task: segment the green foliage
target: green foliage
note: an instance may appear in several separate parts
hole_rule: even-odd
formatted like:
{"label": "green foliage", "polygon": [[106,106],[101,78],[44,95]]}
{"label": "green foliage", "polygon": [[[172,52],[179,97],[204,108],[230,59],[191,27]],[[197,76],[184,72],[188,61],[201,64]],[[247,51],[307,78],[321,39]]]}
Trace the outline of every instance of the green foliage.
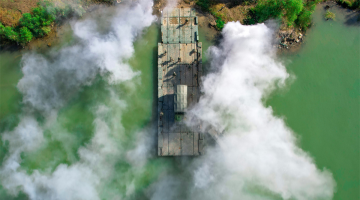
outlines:
{"label": "green foliage", "polygon": [[50,25],[55,19],[55,17],[43,7],[42,6],[38,6],[32,10],[32,14],[28,13],[23,14],[23,16],[19,21],[21,26],[26,27],[32,32],[35,37],[41,37],[46,35],[50,32],[47,28],[43,28]]}
{"label": "green foliage", "polygon": [[197,0],[196,3],[196,5],[200,6],[200,8],[204,11],[209,12],[210,10],[210,6],[212,5],[212,1],[208,0]]}
{"label": "green foliage", "polygon": [[19,42],[23,44],[30,42],[33,37],[33,36],[30,30],[26,27],[22,27],[20,30],[20,33]]}
{"label": "green foliage", "polygon": [[352,2],[353,1],[347,0],[337,0],[338,3],[344,7],[351,8],[351,9],[355,9],[360,8],[360,0],[356,0]]}
{"label": "green foliage", "polygon": [[3,35],[6,36],[4,37],[11,41],[18,42],[19,38],[19,34],[15,31],[14,31],[13,27],[9,26],[6,26],[3,31]]}
{"label": "green foliage", "polygon": [[312,15],[315,9],[316,3],[318,3],[319,0],[315,1],[309,1],[305,4],[304,8],[300,13],[295,21],[296,25],[306,31],[307,29],[311,24]]}
{"label": "green foliage", "polygon": [[335,20],[335,14],[329,11],[326,11],[325,15],[325,19],[328,20],[330,19]]}
{"label": "green foliage", "polygon": [[250,24],[261,23],[269,19],[279,19],[282,23],[287,25],[288,27],[295,26],[299,27],[305,30],[311,25],[312,14],[314,11],[316,4],[323,0],[259,0],[257,4],[254,8],[250,10],[250,14],[245,21],[246,24]]}
{"label": "green foliage", "polygon": [[225,24],[225,21],[223,16],[215,11],[216,10],[211,9],[211,7],[214,3],[214,1],[210,0],[197,0],[196,3],[202,10],[206,12],[210,12],[216,19],[216,27],[218,30],[222,30]]}
{"label": "green foliage", "polygon": [[220,17],[216,19],[216,27],[218,30],[222,30],[225,24],[225,21]]}
{"label": "green foliage", "polygon": [[276,18],[274,19],[281,18],[283,14],[282,6],[282,3],[278,0],[270,0],[268,1],[264,0],[260,0],[256,6],[251,11],[255,18],[254,22],[262,23],[263,22],[271,18]]}
{"label": "green foliage", "polygon": [[296,24],[304,30],[306,31],[307,29],[311,24],[311,18],[313,11],[306,9],[304,9],[299,15],[296,21],[295,22]]}
{"label": "green foliage", "polygon": [[348,0],[338,0],[338,3],[346,7],[350,7],[348,8],[352,7],[352,2]]}
{"label": "green foliage", "polygon": [[45,0],[38,3],[38,7],[33,8],[31,13],[24,13],[22,17],[19,21],[19,26],[15,27],[16,28],[5,26],[0,23],[0,37],[7,39],[14,42],[18,42],[22,44],[28,43],[32,38],[37,37],[42,37],[48,34],[51,30],[51,25],[55,20],[60,21],[69,17],[74,16],[81,16],[86,11],[80,6],[72,6],[68,5],[63,8],[56,7],[49,1]]}
{"label": "green foliage", "polygon": [[360,0],[356,0],[352,5],[352,9],[355,9],[360,8]]}
{"label": "green foliage", "polygon": [[51,12],[55,17],[57,22],[59,22],[73,16],[82,16],[85,12],[85,10],[80,6],[76,6],[66,5],[64,8],[54,7],[51,8]]}
{"label": "green foliage", "polygon": [[284,9],[286,12],[285,11],[285,16],[287,20],[288,26],[289,26],[293,25],[298,16],[303,9],[303,1],[301,0],[288,0],[284,5]]}
{"label": "green foliage", "polygon": [[0,36],[3,35],[3,34],[5,27],[0,21]]}
{"label": "green foliage", "polygon": [[256,18],[252,21],[261,23],[271,18],[280,19],[287,23],[288,27],[289,26],[293,25],[298,16],[303,9],[303,1],[301,0],[260,0],[256,6],[251,10],[252,14]]}

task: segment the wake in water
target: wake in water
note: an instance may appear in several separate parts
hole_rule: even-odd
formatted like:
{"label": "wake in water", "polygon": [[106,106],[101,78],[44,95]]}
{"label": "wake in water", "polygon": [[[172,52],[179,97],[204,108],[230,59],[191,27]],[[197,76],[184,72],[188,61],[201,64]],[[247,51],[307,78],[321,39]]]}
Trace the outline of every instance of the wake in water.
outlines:
{"label": "wake in water", "polygon": [[[225,135],[218,139],[218,145],[207,148],[207,154],[194,159],[164,159],[149,155],[151,130],[145,130],[137,134],[134,148],[123,143],[124,138],[128,137],[125,132],[124,124],[120,124],[122,115],[129,102],[124,101],[122,96],[111,88],[107,88],[110,94],[105,105],[98,105],[91,111],[95,118],[93,122],[94,130],[92,139],[77,150],[79,159],[70,164],[62,163],[53,169],[27,171],[22,165],[22,153],[34,152],[43,144],[55,139],[65,146],[74,138],[58,122],[58,112],[85,86],[93,84],[95,77],[100,73],[109,84],[117,84],[130,80],[139,74],[126,62],[134,53],[133,44],[137,36],[155,20],[151,9],[152,1],[144,0],[122,8],[112,22],[112,31],[106,35],[97,34],[94,21],[77,22],[72,27],[81,44],[65,48],[51,60],[36,54],[30,54],[23,57],[23,68],[24,76],[17,85],[23,96],[25,107],[20,122],[14,130],[2,133],[2,140],[8,143],[8,153],[0,169],[1,184],[9,193],[16,197],[21,191],[31,200],[59,200],[136,199],[153,199],[157,200],[184,199],[331,199],[334,192],[335,183],[330,172],[317,169],[311,157],[297,146],[295,134],[285,125],[283,120],[274,116],[271,108],[264,106],[263,99],[275,88],[284,85],[288,75],[284,66],[275,60],[274,50],[271,45],[273,31],[263,24],[252,26],[244,26],[237,22],[228,23],[223,30],[223,39],[219,47],[211,47],[209,53],[211,60],[211,73],[204,77],[202,89],[204,94],[197,105],[188,112],[189,126],[194,121],[201,120],[204,130],[210,125]],[[53,128],[58,131],[49,138],[44,135],[46,131]],[[46,119],[41,123],[34,118],[38,111]]]}

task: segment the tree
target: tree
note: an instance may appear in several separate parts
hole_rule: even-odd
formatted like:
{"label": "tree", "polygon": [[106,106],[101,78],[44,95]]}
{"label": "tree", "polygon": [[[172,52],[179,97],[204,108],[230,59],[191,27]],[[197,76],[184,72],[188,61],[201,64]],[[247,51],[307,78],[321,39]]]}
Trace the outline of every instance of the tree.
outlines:
{"label": "tree", "polygon": [[297,17],[303,9],[303,1],[301,0],[287,0],[283,2],[283,6],[286,13],[285,16],[287,20],[289,26],[293,25],[294,21],[298,18]]}
{"label": "tree", "polygon": [[33,36],[30,30],[26,27],[22,27],[20,30],[20,33],[19,42],[23,44],[30,42]]}
{"label": "tree", "polygon": [[51,24],[55,19],[55,17],[43,7],[41,6],[34,8],[32,11],[32,15],[28,13],[23,14],[23,16],[20,20],[20,25],[24,27],[26,27],[32,32],[35,37],[40,37],[48,34],[49,32],[47,26],[51,25]]}
{"label": "tree", "polygon": [[7,25],[4,29],[4,34],[6,38],[12,41],[18,42],[19,37],[17,32],[14,31],[12,27],[8,26]]}
{"label": "tree", "polygon": [[0,21],[0,36],[4,36],[5,27]]}

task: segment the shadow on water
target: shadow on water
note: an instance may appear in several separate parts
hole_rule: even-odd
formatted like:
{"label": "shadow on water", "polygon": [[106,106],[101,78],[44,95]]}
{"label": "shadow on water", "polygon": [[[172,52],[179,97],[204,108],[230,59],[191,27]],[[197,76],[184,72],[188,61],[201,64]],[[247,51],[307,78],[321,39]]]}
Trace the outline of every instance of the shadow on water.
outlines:
{"label": "shadow on water", "polygon": [[[153,68],[152,72],[153,82],[153,99],[152,112],[151,123],[153,128],[152,129],[154,130],[151,135],[154,139],[152,143],[153,151],[150,152],[152,152],[151,155],[155,157],[157,156],[158,137],[157,130],[158,127],[157,126],[158,123],[157,118],[158,113],[157,110],[158,103],[157,99],[158,97],[157,82],[158,76],[156,72],[157,72],[157,67],[158,50],[157,46],[153,48],[153,64],[152,62]],[[161,37],[159,33],[158,36],[158,41],[162,40],[161,39],[160,37]]]}
{"label": "shadow on water", "polygon": [[339,20],[338,18],[340,15],[340,21],[343,21],[344,24],[350,26],[360,26],[360,10],[358,9],[350,9],[338,4],[335,2],[327,2],[322,4],[323,6],[323,12],[327,11],[334,12],[335,12],[336,15],[335,20]]}
{"label": "shadow on water", "polygon": [[345,24],[351,26],[360,26],[360,11],[355,12],[351,11],[348,11],[348,13],[345,17]]}

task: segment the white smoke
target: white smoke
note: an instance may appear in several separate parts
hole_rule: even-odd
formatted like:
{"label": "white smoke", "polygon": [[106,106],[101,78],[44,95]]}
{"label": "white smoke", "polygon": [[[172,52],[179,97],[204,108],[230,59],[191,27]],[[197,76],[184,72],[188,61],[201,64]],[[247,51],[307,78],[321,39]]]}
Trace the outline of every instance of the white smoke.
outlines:
{"label": "white smoke", "polygon": [[[279,197],[285,199],[331,199],[335,188],[335,183],[330,172],[317,169],[311,157],[297,146],[296,136],[285,124],[283,120],[274,116],[271,108],[265,107],[263,101],[270,92],[279,86],[283,86],[288,76],[284,66],[275,59],[274,51],[271,46],[272,31],[264,25],[246,26],[233,22],[227,24],[223,31],[224,38],[219,47],[212,47],[210,53],[212,60],[212,72],[203,79],[203,94],[198,105],[188,112],[188,119],[198,119],[202,121],[204,130],[210,126],[225,134],[215,147],[209,147],[205,155],[193,160],[182,159],[179,167],[174,165],[151,166],[163,171],[158,181],[153,184],[145,192],[153,200],[163,199],[273,199]],[[17,86],[24,95],[24,102],[30,110],[42,111],[46,114],[45,127],[37,122],[34,117],[26,111],[19,124],[13,131],[3,133],[2,140],[9,143],[9,152],[0,170],[1,185],[15,196],[22,191],[32,200],[71,200],[126,199],[132,197],[136,191],[135,181],[130,175],[143,173],[149,161],[151,144],[148,137],[137,137],[137,147],[129,151],[118,142],[125,133],[121,121],[121,115],[127,104],[110,89],[111,97],[107,105],[100,105],[93,111],[96,118],[93,123],[95,128],[94,135],[88,144],[78,149],[79,161],[71,165],[61,164],[52,171],[35,171],[30,174],[21,168],[21,153],[35,151],[44,141],[44,132],[47,127],[57,126],[57,118],[56,111],[61,108],[85,85],[89,85],[99,73],[111,83],[117,83],[128,80],[137,75],[126,62],[133,54],[133,42],[145,27],[149,26],[154,19],[151,13],[151,1],[143,0],[138,3],[123,7],[113,21],[110,33],[103,35],[97,32],[94,21],[77,22],[72,27],[81,44],[63,49],[58,54],[53,53],[51,60],[36,54],[24,56],[24,76]],[[120,175],[114,171],[116,162],[121,159],[133,167]],[[119,181],[125,189],[124,193],[107,188],[111,181]]]}
{"label": "white smoke", "polygon": [[130,79],[139,74],[139,72],[134,72],[126,62],[134,53],[133,43],[138,35],[156,19],[152,14],[152,1],[148,0],[141,0],[134,3],[120,7],[117,16],[112,19],[110,32],[106,35],[100,34],[97,30],[97,23],[93,20],[88,20],[81,22],[77,22],[72,25],[75,34],[80,40],[79,44],[69,47],[61,49],[60,52],[52,52],[50,60],[41,55],[37,54],[28,54],[23,57],[23,66],[22,70],[24,75],[18,84],[18,88],[24,96],[23,102],[31,108],[44,112],[50,112],[51,110],[60,108],[79,90],[81,86],[89,85],[99,72],[104,76],[108,76],[109,83],[119,83]]}
{"label": "white smoke", "polygon": [[271,43],[273,31],[263,24],[252,26],[245,26],[237,22],[229,22],[222,31],[223,39],[219,47],[210,48],[211,65],[214,72],[203,78],[203,89],[204,94],[197,105],[189,113],[190,118],[200,119],[205,127],[210,125],[220,132],[225,131],[225,135],[219,139],[217,147],[209,148],[205,155],[193,165],[194,187],[191,191],[191,199],[268,199],[272,196],[279,196],[284,199],[331,199],[334,193],[335,183],[329,171],[317,169],[312,158],[305,152],[297,146],[297,140],[295,134],[287,127],[282,119],[274,116],[271,107],[265,107],[263,102],[267,95],[277,87],[284,85],[285,81],[289,76],[284,66],[275,59],[274,50]]}
{"label": "white smoke", "polygon": [[[143,29],[151,25],[155,18],[152,14],[152,0],[141,0],[118,8],[118,14],[113,18],[110,32],[104,35],[97,32],[95,21],[89,20],[73,23],[74,35],[79,38],[80,44],[64,48],[58,52],[51,52],[50,59],[38,54],[28,54],[23,57],[23,77],[18,84],[18,88],[23,95],[25,106],[24,113],[17,127],[12,131],[3,133],[2,140],[9,144],[9,152],[0,169],[0,178],[2,186],[11,194],[16,196],[20,191],[24,193],[32,200],[89,200],[109,199],[122,199],[119,194],[109,192],[106,185],[114,179],[114,164],[119,161],[119,157],[126,158],[126,152],[119,143],[119,138],[125,134],[122,124],[120,124],[122,111],[126,108],[126,103],[113,91],[109,88],[110,98],[105,105],[98,105],[93,112],[96,117],[93,123],[94,127],[94,136],[87,145],[78,149],[79,161],[71,165],[61,164],[52,172],[48,170],[44,171],[33,170],[30,174],[21,168],[21,154],[37,150],[44,142],[44,130],[56,127],[61,131],[67,131],[60,127],[57,118],[57,110],[63,107],[83,86],[91,84],[95,77],[99,74],[108,80],[108,84],[117,84],[131,79],[140,73],[133,71],[127,62],[132,56],[134,52],[133,44],[137,37],[142,33]],[[39,124],[32,114],[33,110],[40,111],[45,117],[44,123]],[[54,136],[58,139],[64,136]],[[126,184],[131,186],[131,180]],[[131,195],[131,188],[127,194]],[[108,191],[105,196],[104,191]],[[133,158],[132,162],[136,162]]]}
{"label": "white smoke", "polygon": [[[5,133],[3,137],[3,141],[9,141],[10,151],[10,155],[6,160],[0,172],[2,184],[11,194],[16,195],[21,190],[27,194],[30,199],[58,200],[66,200],[81,199],[96,200],[100,199],[101,185],[104,179],[108,179],[113,172],[113,166],[116,161],[115,157],[120,155],[117,145],[114,139],[116,133],[110,128],[111,124],[106,123],[104,119],[108,113],[110,109],[104,106],[99,106],[95,113],[97,117],[94,122],[95,128],[95,132],[94,136],[88,145],[79,149],[78,152],[80,157],[80,161],[70,166],[63,164],[59,165],[53,173],[42,173],[36,170],[30,175],[20,168],[21,159],[19,155],[23,152],[28,152],[37,148],[41,143],[43,139],[43,131],[39,126],[35,119],[29,117],[23,118],[18,126],[13,132]],[[122,108],[125,105],[117,105]]]}
{"label": "white smoke", "polygon": [[187,113],[188,125],[192,126],[199,119],[202,123],[202,131],[212,128],[225,135],[218,137],[216,146],[208,146],[206,153],[189,163],[180,163],[179,168],[185,168],[184,172],[178,169],[177,175],[168,174],[160,179],[149,188],[149,195],[153,200],[166,199],[201,199],[214,200],[223,199],[232,200],[297,199],[301,200],[322,199],[332,199],[335,187],[335,183],[330,172],[325,169],[319,171],[310,156],[297,146],[297,139],[295,135],[286,125],[283,119],[274,116],[271,107],[264,106],[264,101],[269,93],[278,87],[282,87],[289,76],[284,66],[276,60],[275,51],[272,46],[273,31],[265,25],[245,26],[237,22],[229,22],[222,31],[223,38],[219,46],[210,48],[209,56],[211,60],[211,72],[203,78],[202,90],[203,94],[198,104]]}

